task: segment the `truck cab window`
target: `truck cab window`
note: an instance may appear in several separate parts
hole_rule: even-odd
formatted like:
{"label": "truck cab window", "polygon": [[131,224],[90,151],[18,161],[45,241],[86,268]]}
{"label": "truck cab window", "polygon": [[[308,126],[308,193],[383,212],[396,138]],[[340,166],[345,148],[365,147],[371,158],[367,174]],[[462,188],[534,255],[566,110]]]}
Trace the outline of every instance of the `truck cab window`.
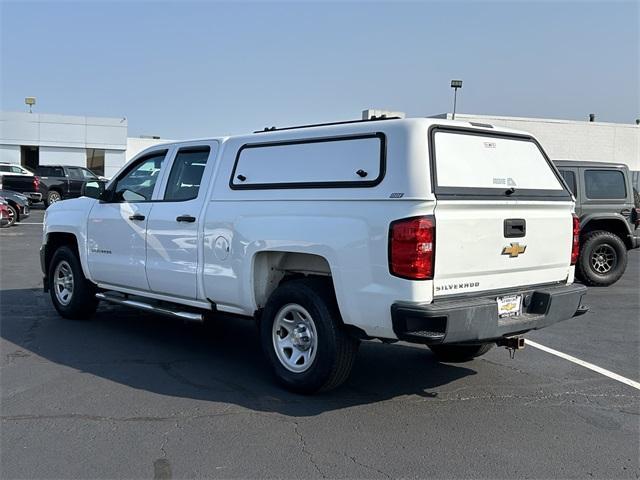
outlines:
{"label": "truck cab window", "polygon": [[82,180],[84,179],[81,171],[79,168],[68,168],[69,176],[70,179],[75,180]]}
{"label": "truck cab window", "polygon": [[573,172],[569,170],[564,170],[560,169],[559,171],[570,190],[575,197],[577,195],[576,190],[576,183],[575,176],[574,172]]}
{"label": "truck cab window", "polygon": [[167,184],[164,200],[173,201],[183,201],[195,199],[198,195],[200,184],[202,177],[210,151],[210,147],[182,148],[177,154],[172,166],[171,172]]}
{"label": "truck cab window", "polygon": [[626,191],[624,175],[621,171],[613,170],[586,170],[584,174],[585,182],[585,188],[586,196],[590,199],[624,199],[626,196]]}
{"label": "truck cab window", "polygon": [[152,194],[160,172],[162,165],[166,155],[166,151],[162,151],[145,157],[134,164],[117,180],[113,188],[113,200],[117,202],[122,201],[130,202],[145,201],[151,200]]}

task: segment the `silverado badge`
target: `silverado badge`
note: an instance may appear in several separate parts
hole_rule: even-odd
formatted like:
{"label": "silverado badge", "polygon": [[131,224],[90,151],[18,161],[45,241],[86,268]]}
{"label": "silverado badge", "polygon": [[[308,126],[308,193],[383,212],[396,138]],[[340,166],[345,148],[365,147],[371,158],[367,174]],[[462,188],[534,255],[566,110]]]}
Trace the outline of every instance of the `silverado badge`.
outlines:
{"label": "silverado badge", "polygon": [[526,245],[520,245],[520,244],[516,242],[517,243],[512,243],[508,246],[504,247],[502,251],[502,255],[508,255],[512,258],[517,257],[521,254],[524,254],[526,250]]}

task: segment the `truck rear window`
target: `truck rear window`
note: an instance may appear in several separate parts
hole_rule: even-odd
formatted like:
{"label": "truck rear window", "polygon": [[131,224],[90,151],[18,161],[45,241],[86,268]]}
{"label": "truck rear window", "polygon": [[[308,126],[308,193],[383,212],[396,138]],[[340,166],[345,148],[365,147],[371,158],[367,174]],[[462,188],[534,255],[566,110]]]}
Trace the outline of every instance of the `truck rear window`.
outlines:
{"label": "truck rear window", "polygon": [[385,150],[385,136],[381,133],[373,133],[340,137],[318,138],[250,144],[246,144],[239,149],[230,183],[231,189],[320,188],[347,187],[366,187],[378,184],[384,174]]}
{"label": "truck rear window", "polygon": [[435,169],[436,193],[448,193],[462,195],[504,195],[507,190],[512,189],[512,196],[558,196],[569,197],[568,193],[540,148],[532,139],[516,135],[502,134],[487,134],[470,130],[447,128],[436,128],[432,134],[432,159]]}

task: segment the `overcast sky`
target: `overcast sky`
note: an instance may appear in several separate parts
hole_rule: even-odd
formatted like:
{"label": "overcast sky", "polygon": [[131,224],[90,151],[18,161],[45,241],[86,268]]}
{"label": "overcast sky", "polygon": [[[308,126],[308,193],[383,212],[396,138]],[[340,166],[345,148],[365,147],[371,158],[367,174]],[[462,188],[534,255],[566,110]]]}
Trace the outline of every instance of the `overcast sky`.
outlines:
{"label": "overcast sky", "polygon": [[257,2],[55,2],[0,2],[1,28],[0,98],[2,110],[25,111],[24,96],[37,96],[37,112],[103,116],[128,117],[130,135],[151,134],[176,139],[238,133],[273,125],[284,125],[358,118],[363,108],[374,107],[405,111],[411,116],[422,116],[451,111],[452,95],[449,83],[452,78],[465,80],[458,101],[458,112],[585,120],[591,111],[602,121],[631,123],[640,116],[639,79],[639,1],[561,2],[374,2]]}

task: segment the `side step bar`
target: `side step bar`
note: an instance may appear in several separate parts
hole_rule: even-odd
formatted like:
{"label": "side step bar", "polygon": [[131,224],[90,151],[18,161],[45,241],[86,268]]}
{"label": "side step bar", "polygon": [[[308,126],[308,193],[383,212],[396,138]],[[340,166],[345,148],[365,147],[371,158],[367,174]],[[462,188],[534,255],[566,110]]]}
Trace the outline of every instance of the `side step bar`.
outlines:
{"label": "side step bar", "polygon": [[120,297],[103,293],[96,293],[96,297],[97,299],[138,309],[156,313],[175,318],[181,319],[186,321],[201,322],[205,321],[203,315],[198,313],[175,310],[171,310],[165,307],[160,307],[151,303],[146,303],[142,301],[128,299],[124,297]]}

